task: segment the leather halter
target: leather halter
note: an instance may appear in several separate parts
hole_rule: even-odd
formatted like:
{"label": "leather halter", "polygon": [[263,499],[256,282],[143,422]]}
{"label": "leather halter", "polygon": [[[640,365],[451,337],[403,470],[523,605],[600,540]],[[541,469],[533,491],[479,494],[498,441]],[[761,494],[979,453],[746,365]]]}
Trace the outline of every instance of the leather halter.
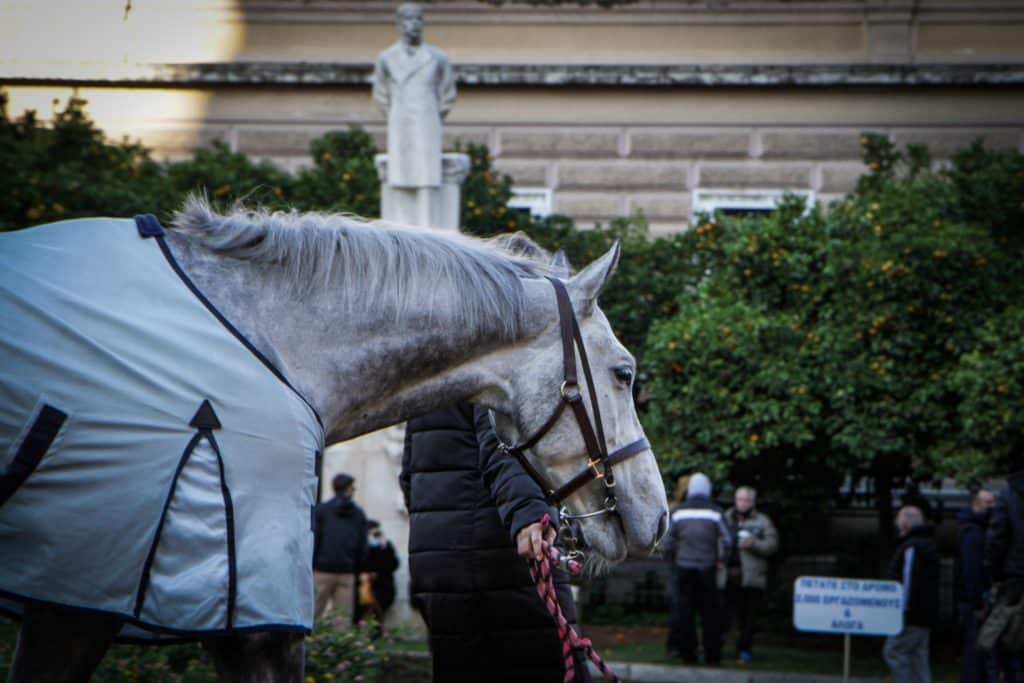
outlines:
{"label": "leather halter", "polygon": [[[602,480],[606,490],[604,506],[597,511],[573,515],[564,508],[559,512],[563,520],[586,518],[613,512],[616,508],[614,490],[615,484],[613,467],[651,448],[649,442],[643,437],[609,454],[607,450],[594,382],[579,326],[564,284],[560,279],[548,277],[556,293],[563,353],[564,376],[559,391],[561,399],[546,422],[529,438],[514,447],[501,443],[500,448],[517,459],[531,478],[541,487],[548,502],[556,508],[566,498],[594,480]],[[587,467],[557,488],[526,459],[525,451],[537,444],[553,427],[567,407],[571,407],[587,450],[588,458]],[[587,412],[578,381],[576,354],[577,347],[591,402],[593,422]]]}

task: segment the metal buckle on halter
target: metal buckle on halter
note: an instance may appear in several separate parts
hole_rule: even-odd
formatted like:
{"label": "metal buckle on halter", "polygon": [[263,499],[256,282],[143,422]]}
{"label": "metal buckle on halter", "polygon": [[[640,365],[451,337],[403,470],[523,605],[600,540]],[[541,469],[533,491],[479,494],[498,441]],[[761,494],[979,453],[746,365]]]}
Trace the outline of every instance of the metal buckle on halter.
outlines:
{"label": "metal buckle on halter", "polygon": [[581,392],[578,383],[574,382],[562,381],[560,388],[560,393],[563,399],[570,402],[573,402],[581,399]]}
{"label": "metal buckle on halter", "polygon": [[601,464],[601,460],[597,459],[590,459],[587,464],[594,472],[595,479],[603,479],[605,476],[604,472],[598,469],[597,465]]}

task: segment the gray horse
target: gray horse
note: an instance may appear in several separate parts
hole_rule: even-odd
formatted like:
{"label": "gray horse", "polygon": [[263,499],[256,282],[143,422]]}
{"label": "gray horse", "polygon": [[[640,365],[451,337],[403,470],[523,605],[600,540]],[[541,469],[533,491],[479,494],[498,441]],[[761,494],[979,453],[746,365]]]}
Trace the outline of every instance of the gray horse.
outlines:
{"label": "gray horse", "polygon": [[[302,681],[303,635],[312,624],[311,582],[308,558],[308,506],[315,502],[315,450],[466,399],[491,409],[502,442],[529,446],[517,454],[553,489],[563,487],[565,509],[599,566],[650,553],[667,525],[667,503],[660,474],[635,411],[631,390],[636,361],[617,340],[596,301],[619,259],[619,245],[572,277],[563,264],[529,260],[496,241],[366,222],[338,215],[242,211],[220,216],[201,200],[190,200],[167,231],[153,220],[91,219],[59,223],[0,237],[0,393],[10,407],[0,414],[0,554],[18,570],[0,568],[0,605],[23,619],[10,681],[87,681],[114,638],[156,633],[204,639],[222,681]],[[56,315],[40,304],[39,338],[30,339],[35,321],[11,321],[49,281],[82,267],[62,260],[74,243],[136,244],[137,256],[91,254],[91,270],[54,295],[88,311]],[[152,506],[141,505],[115,478],[146,459],[143,443],[164,437],[189,443],[183,455],[154,457]],[[207,315],[216,331],[203,331],[185,316],[150,339],[152,324],[181,292],[155,296],[143,293],[170,271],[186,285],[196,320]],[[109,442],[83,428],[94,418],[98,396],[142,406],[152,418],[138,444],[126,435],[129,422],[146,420],[118,412]],[[133,330],[99,342],[91,326],[108,326],[131,299],[142,299],[142,309],[125,315]],[[166,386],[175,409],[117,391],[132,386]],[[65,338],[80,338],[96,361],[61,361]],[[219,373],[229,377],[236,399],[203,394],[206,382]],[[109,280],[119,303],[94,306],[87,294]],[[46,490],[86,502],[39,507],[35,497]],[[275,408],[242,425],[240,415],[274,401]],[[139,279],[111,273],[122,260],[135,264]],[[33,386],[51,364],[59,367],[54,385]],[[237,354],[199,348],[199,338],[243,351]],[[53,548],[62,543],[78,544],[58,562]],[[110,558],[123,558],[124,571],[103,571]],[[260,456],[259,443],[277,443],[277,452]],[[261,605],[259,594],[277,592],[277,603]],[[120,596],[116,582],[123,577],[131,595]],[[157,357],[174,359],[169,371],[157,366]],[[130,481],[128,488],[144,490],[146,482]],[[197,556],[207,546],[217,557]]]}

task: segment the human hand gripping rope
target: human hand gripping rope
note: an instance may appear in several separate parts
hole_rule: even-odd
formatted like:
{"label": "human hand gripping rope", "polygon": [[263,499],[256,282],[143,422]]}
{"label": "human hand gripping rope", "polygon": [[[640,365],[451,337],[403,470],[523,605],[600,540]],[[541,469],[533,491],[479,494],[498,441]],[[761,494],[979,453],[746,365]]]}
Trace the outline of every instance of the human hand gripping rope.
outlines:
{"label": "human hand gripping rope", "polygon": [[[597,667],[605,678],[615,682],[620,683],[620,679],[616,676],[595,651],[589,638],[581,637],[567,621],[563,613],[554,587],[553,570],[559,565],[561,558],[559,551],[545,539],[542,543],[543,549],[543,558],[539,560],[531,557],[528,561],[530,570],[537,592],[555,621],[561,643],[565,673],[562,683],[569,683],[575,679],[575,668],[573,658],[573,649],[580,648]],[[571,575],[580,574],[580,564],[573,559],[568,559],[565,566]],[[551,524],[550,516],[545,514],[541,521],[543,529],[542,537],[546,537]]]}

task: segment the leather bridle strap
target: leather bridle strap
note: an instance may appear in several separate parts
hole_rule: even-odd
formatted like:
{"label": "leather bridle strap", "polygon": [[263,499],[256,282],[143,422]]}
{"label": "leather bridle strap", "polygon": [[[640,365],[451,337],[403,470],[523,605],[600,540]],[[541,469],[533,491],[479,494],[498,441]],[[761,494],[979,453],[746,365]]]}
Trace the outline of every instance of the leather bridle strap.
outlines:
{"label": "leather bridle strap", "polygon": [[[594,383],[581,332],[563,281],[549,277],[556,294],[563,351],[563,381],[560,387],[561,400],[544,424],[527,440],[515,446],[500,445],[502,449],[517,459],[531,478],[542,488],[548,501],[555,506],[593,480],[602,479],[608,492],[604,509],[586,516],[615,510],[613,467],[650,448],[648,441],[642,437],[608,455]],[[567,405],[572,409],[588,454],[587,468],[556,489],[526,458],[525,451],[537,444],[553,427],[562,415]],[[576,354],[577,347],[589,391],[594,418],[593,423],[586,410],[578,382]]]}
{"label": "leather bridle strap", "polygon": [[[606,478],[613,465],[618,465],[652,447],[646,438],[641,438],[613,452],[606,461]],[[596,478],[592,468],[587,468],[565,483],[555,491],[555,495],[560,502]]]}

